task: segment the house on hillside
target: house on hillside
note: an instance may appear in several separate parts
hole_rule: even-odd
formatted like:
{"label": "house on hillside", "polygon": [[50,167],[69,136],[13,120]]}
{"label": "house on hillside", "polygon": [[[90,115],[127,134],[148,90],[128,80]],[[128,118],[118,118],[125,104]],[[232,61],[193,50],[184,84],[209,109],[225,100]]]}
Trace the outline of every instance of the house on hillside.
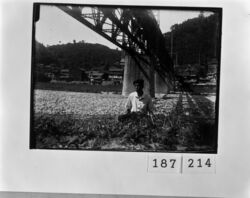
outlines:
{"label": "house on hillside", "polygon": [[215,83],[217,79],[217,73],[218,63],[217,59],[214,58],[208,61],[208,76],[211,80],[211,81]]}
{"label": "house on hillside", "polygon": [[114,63],[114,65],[110,67],[108,72],[109,78],[112,82],[114,84],[122,84],[123,80],[124,67],[125,63],[124,58],[122,58],[119,63],[118,61]]}
{"label": "house on hillside", "polygon": [[90,84],[102,84],[104,72],[98,71],[94,71],[90,70],[92,71],[86,71],[86,74],[88,74],[88,77]]}
{"label": "house on hillside", "polygon": [[214,58],[208,61],[208,74],[216,74],[217,73],[218,63],[217,59]]}
{"label": "house on hillside", "polygon": [[69,69],[62,69],[61,68],[60,73],[59,79],[65,81],[70,81],[71,80],[71,76],[70,71]]}
{"label": "house on hillside", "polygon": [[110,67],[108,73],[109,78],[112,82],[114,84],[122,84],[123,78],[123,68]]}
{"label": "house on hillside", "polygon": [[197,66],[195,65],[186,64],[184,65],[175,65],[174,68],[175,73],[179,76],[181,76],[186,79],[194,78],[197,74],[197,68],[196,70]]}
{"label": "house on hillside", "polygon": [[[123,79],[124,63],[124,58],[119,61],[115,62],[112,66],[107,69],[104,68],[106,67],[99,67],[90,69],[92,70],[86,71],[83,69],[81,69],[82,77],[83,75],[85,80],[86,79],[88,80],[90,84],[102,84],[105,80],[105,84],[122,84]],[[83,78],[82,79],[83,81]]]}
{"label": "house on hillside", "polygon": [[49,82],[49,81],[57,79],[59,77],[60,71],[59,67],[57,65],[53,64],[43,65],[45,64],[36,64],[35,70],[34,71],[35,75],[34,75],[37,81],[45,81]]}

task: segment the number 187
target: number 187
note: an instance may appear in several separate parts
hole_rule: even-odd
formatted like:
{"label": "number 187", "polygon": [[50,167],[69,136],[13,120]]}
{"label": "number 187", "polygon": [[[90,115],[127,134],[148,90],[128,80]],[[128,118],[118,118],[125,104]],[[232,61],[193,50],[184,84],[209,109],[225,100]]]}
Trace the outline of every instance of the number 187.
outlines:
{"label": "number 187", "polygon": [[166,159],[156,160],[158,159],[153,159],[153,168],[159,168],[157,167],[165,168],[169,167],[171,168],[175,168],[175,165],[176,159],[170,159],[168,162]]}

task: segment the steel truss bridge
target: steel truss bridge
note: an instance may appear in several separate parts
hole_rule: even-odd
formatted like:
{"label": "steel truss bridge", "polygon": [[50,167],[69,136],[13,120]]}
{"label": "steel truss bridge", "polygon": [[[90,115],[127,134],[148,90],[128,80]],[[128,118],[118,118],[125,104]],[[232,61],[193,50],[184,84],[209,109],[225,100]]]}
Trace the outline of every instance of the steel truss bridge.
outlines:
{"label": "steel truss bridge", "polygon": [[165,45],[165,40],[158,23],[152,10],[136,7],[116,7],[94,6],[95,7],[72,5],[74,6],[57,5],[57,7],[80,22],[105,38],[122,49],[132,57],[139,68],[146,78],[149,79],[151,78],[145,70],[145,65],[157,72],[162,79],[168,79],[170,82],[173,78],[173,64]]}

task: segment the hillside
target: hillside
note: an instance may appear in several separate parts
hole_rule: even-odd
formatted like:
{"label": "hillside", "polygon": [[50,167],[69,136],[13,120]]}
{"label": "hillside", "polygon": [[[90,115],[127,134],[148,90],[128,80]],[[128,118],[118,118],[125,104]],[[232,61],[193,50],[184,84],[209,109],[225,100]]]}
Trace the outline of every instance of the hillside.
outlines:
{"label": "hillside", "polygon": [[36,64],[44,64],[42,65],[54,64],[61,68],[73,70],[81,68],[83,69],[90,70],[93,68],[101,68],[105,67],[107,68],[113,65],[116,61],[120,61],[121,57],[121,51],[111,49],[103,45],[99,44],[94,44],[82,42],[56,45],[48,46],[46,47],[42,44],[36,41],[35,43],[36,47]]}
{"label": "hillside", "polygon": [[206,17],[201,13],[199,17],[187,20],[180,24],[176,24],[172,26],[170,32],[165,33],[166,47],[168,48],[169,52],[173,51],[173,57],[175,64],[179,65],[190,64],[196,64],[194,63],[203,64],[207,64],[205,63],[215,57],[218,61],[220,49],[219,38],[220,38],[219,31],[219,14],[213,14],[207,17]]}

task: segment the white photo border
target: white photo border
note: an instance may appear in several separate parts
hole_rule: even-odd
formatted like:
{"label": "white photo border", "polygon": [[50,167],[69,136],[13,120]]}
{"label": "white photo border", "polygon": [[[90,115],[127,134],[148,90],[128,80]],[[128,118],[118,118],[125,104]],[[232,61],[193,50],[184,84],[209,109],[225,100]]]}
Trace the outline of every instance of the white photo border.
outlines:
{"label": "white photo border", "polygon": [[[130,195],[191,196],[220,197],[250,197],[250,161],[248,155],[250,135],[249,131],[250,103],[248,99],[250,91],[250,69],[246,66],[250,64],[249,54],[250,48],[248,44],[250,40],[248,36],[250,32],[249,23],[250,6],[247,0],[204,1],[192,0],[185,2],[175,0],[165,1],[137,1],[136,5],[161,6],[218,7],[223,8],[222,25],[220,94],[218,153],[216,157],[216,174],[152,174],[147,172],[147,153],[82,151],[30,150],[29,146],[31,61],[33,3],[36,1],[29,0],[15,1],[6,1],[1,2],[2,16],[1,32],[2,46],[1,82],[0,157],[0,191],[66,193]],[[86,4],[100,3],[100,1],[89,1],[70,1],[71,3]],[[118,2],[122,5],[135,5],[135,1],[129,0]],[[43,1],[50,3],[70,3],[67,1]],[[101,4],[118,4],[114,1],[102,1]]]}

